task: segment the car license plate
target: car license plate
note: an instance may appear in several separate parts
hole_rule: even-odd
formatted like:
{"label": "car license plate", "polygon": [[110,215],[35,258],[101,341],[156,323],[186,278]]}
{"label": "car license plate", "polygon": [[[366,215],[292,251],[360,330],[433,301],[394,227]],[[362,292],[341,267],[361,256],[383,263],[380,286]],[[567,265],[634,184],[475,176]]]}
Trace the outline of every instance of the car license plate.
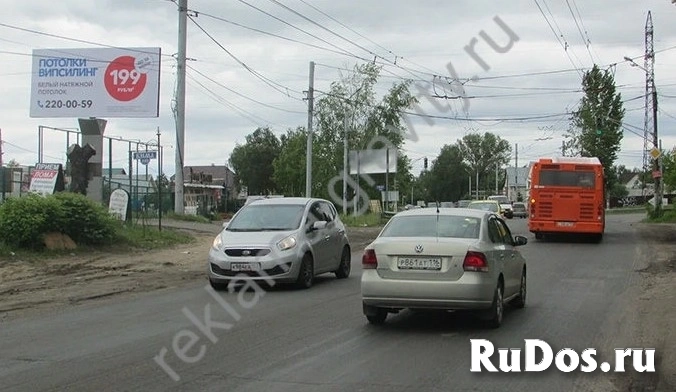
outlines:
{"label": "car license plate", "polygon": [[557,226],[562,227],[572,227],[574,226],[574,222],[557,222]]}
{"label": "car license plate", "polygon": [[260,271],[260,263],[238,263],[234,262],[230,264],[230,267],[232,271]]}
{"label": "car license plate", "polygon": [[441,258],[429,258],[407,257],[399,257],[397,265],[399,269],[418,270],[441,270]]}

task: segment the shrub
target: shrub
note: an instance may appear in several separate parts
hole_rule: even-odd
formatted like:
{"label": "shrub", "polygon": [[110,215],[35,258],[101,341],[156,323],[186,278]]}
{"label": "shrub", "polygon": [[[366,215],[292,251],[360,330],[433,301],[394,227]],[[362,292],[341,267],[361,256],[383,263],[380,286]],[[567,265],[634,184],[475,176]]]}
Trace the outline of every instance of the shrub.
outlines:
{"label": "shrub", "polygon": [[71,237],[76,243],[83,244],[95,244],[110,243],[115,237],[117,222],[108,212],[104,206],[89,199],[85,196],[77,193],[61,192],[47,197],[47,199],[56,200],[62,212],[61,220],[54,228]]}
{"label": "shrub", "polygon": [[35,248],[42,246],[42,235],[51,232],[60,232],[66,234],[79,244],[99,244],[112,242],[116,235],[117,221],[110,215],[105,207],[89,199],[84,195],[64,192],[44,197],[36,194],[32,194],[19,198],[9,198],[0,207],[0,232],[4,243],[10,246]]}
{"label": "shrub", "polygon": [[35,194],[31,194],[24,197],[18,198],[8,198],[0,207],[0,233],[2,233],[2,239],[7,245],[19,247],[32,247],[40,246],[42,234],[55,230],[60,230],[59,224],[63,221],[64,212],[59,204],[59,201],[53,198],[46,198]]}

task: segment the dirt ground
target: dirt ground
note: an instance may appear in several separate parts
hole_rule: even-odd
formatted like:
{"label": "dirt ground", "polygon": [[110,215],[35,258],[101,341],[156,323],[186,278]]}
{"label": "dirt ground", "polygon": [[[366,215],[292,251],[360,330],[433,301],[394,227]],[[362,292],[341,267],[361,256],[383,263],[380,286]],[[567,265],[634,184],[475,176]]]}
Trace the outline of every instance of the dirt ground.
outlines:
{"label": "dirt ground", "polygon": [[[177,287],[197,281],[206,279],[206,258],[215,234],[187,229],[196,238],[193,243],[156,251],[140,251],[133,253],[116,254],[76,250],[69,255],[28,261],[10,255],[0,256],[0,322],[35,312],[75,305],[89,301],[108,297]],[[378,235],[379,228],[348,228],[348,233],[353,249],[360,250]]]}

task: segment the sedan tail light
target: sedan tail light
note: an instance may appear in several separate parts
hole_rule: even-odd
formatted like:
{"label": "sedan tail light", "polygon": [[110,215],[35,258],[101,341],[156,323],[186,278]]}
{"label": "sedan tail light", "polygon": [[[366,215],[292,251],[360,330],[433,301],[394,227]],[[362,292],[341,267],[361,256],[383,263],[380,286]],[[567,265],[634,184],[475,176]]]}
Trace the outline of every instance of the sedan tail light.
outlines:
{"label": "sedan tail light", "polygon": [[366,249],[362,257],[362,268],[365,269],[373,269],[377,268],[377,258],[374,250],[372,249]]}
{"label": "sedan tail light", "polygon": [[463,264],[463,269],[466,271],[484,272],[488,272],[488,263],[485,254],[481,252],[472,251],[468,251],[465,257]]}

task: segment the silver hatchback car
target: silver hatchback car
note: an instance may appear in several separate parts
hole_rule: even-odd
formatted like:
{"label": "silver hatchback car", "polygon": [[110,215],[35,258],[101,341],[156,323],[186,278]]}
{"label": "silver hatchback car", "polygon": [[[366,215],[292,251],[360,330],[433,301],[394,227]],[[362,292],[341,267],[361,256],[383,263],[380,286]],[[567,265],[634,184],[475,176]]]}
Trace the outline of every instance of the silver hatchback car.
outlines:
{"label": "silver hatchback car", "polygon": [[388,314],[406,308],[457,310],[478,310],[492,327],[499,327],[502,322],[504,303],[511,301],[519,307],[524,307],[526,298],[526,262],[516,247],[527,244],[527,237],[513,236],[503,219],[493,212],[455,208],[428,208],[401,212],[392,217],[376,239],[366,247],[362,260],[363,270],[361,281],[361,289],[364,313],[370,323],[379,324],[384,322]]}
{"label": "silver hatchback car", "polygon": [[351,270],[351,249],[344,225],[341,221],[334,205],[327,200],[312,198],[273,198],[255,201],[241,208],[214,240],[208,256],[208,275],[211,285],[216,289],[222,289],[231,284],[238,284],[253,281],[270,285],[277,283],[294,283],[300,288],[311,288],[315,276],[329,272],[335,273],[338,278],[347,278]]}

